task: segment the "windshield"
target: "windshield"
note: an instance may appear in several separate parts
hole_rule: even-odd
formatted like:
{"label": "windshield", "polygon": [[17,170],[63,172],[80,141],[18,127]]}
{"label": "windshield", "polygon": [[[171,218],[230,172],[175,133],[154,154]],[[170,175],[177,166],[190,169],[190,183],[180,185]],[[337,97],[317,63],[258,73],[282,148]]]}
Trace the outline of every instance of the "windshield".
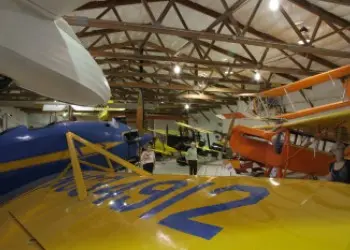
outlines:
{"label": "windshield", "polygon": [[139,138],[139,134],[138,131],[129,131],[131,132],[126,132],[124,135],[125,140],[127,141],[131,141],[135,140]]}

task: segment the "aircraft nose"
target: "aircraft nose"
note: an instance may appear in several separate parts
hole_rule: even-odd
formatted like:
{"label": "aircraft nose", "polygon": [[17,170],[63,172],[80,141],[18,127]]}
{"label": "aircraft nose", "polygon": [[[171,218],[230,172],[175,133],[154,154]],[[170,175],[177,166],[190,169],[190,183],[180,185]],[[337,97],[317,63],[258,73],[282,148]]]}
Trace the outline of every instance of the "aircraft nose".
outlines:
{"label": "aircraft nose", "polygon": [[143,146],[148,143],[153,139],[153,135],[149,133],[145,134],[141,137],[140,143],[142,147]]}

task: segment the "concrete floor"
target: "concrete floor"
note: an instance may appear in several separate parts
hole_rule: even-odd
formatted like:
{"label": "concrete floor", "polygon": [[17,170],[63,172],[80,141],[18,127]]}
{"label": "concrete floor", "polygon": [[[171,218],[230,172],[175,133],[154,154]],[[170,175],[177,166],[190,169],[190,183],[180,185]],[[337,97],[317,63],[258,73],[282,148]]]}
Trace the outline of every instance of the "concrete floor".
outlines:
{"label": "concrete floor", "polygon": [[[224,168],[223,162],[222,160],[210,161],[205,161],[201,160],[203,161],[199,161],[198,168],[198,172],[197,174],[201,176],[230,176],[230,172],[225,169],[227,168]],[[189,173],[189,167],[187,166],[181,166],[177,164],[175,159],[171,159],[169,160],[165,160],[156,162],[155,168],[154,170],[154,174],[165,174],[184,175],[188,175]]]}
{"label": "concrete floor", "polygon": [[[237,176],[237,174],[233,171],[224,166],[223,160],[218,160],[212,161],[204,160],[203,159],[199,161],[198,167],[198,171],[197,175],[202,176]],[[155,168],[153,173],[156,174],[179,175],[189,175],[189,166],[181,166],[177,163],[175,159],[168,159],[156,162]],[[304,174],[296,173],[290,175],[286,178],[298,179],[303,178]],[[324,177],[319,177],[320,181],[324,179]],[[247,176],[242,174],[241,176]]]}

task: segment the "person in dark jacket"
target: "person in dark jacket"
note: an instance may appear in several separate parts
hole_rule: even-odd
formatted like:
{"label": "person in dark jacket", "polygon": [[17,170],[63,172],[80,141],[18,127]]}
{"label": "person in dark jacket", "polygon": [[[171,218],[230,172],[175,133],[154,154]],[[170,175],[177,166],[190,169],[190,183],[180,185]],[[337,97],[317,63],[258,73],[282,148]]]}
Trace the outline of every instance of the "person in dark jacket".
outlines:
{"label": "person in dark jacket", "polygon": [[346,183],[350,183],[350,161],[344,158],[345,146],[343,143],[335,143],[332,148],[330,152],[335,156],[336,161],[330,164],[330,172],[326,178],[330,181]]}

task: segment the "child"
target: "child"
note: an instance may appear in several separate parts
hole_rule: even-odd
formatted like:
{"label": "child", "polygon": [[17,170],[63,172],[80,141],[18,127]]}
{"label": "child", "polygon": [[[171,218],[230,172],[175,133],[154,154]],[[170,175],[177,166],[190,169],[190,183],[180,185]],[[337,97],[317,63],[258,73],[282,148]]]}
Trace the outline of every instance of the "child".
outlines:
{"label": "child", "polygon": [[154,169],[155,159],[155,154],[153,150],[152,149],[151,145],[148,145],[146,150],[142,152],[141,157],[141,163],[143,167],[144,170],[152,174]]}

